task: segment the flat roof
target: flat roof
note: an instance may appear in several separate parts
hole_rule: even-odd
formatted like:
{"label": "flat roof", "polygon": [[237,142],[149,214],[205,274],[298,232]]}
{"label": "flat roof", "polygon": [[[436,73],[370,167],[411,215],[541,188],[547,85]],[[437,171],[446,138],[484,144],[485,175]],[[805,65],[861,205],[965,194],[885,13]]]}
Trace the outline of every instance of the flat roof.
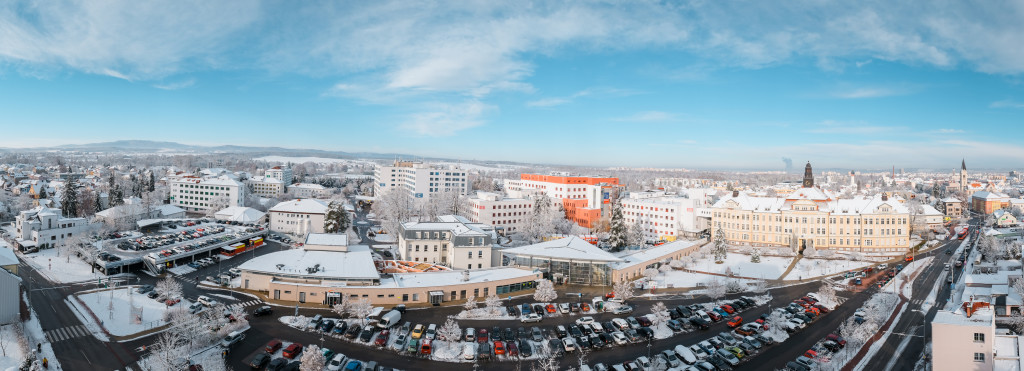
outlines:
{"label": "flat roof", "polygon": [[[364,245],[349,246],[348,252],[332,251],[308,251],[304,249],[294,249],[271,253],[251,259],[238,267],[241,270],[273,274],[294,275],[327,279],[335,278],[344,279],[379,279],[380,277],[375,267],[369,247]],[[311,272],[306,269],[318,267],[317,271]]]}
{"label": "flat roof", "polygon": [[415,273],[407,273],[393,274],[391,278],[381,280],[381,285],[376,287],[388,288],[411,287],[429,287],[446,286],[462,284],[488,282],[519,278],[535,277],[535,272],[516,268],[493,268],[491,269],[469,270],[469,281],[464,281],[464,270],[456,271],[446,271]]}
{"label": "flat roof", "polygon": [[339,246],[348,246],[348,236],[344,234],[310,233],[306,239],[305,244],[310,245]]}
{"label": "flat roof", "polygon": [[615,262],[622,262],[623,260],[595,246],[590,243],[575,236],[562,238],[530,245],[512,248],[503,249],[502,252],[511,254],[550,258],[554,259],[581,260]]}
{"label": "flat roof", "polygon": [[665,255],[685,249],[697,244],[697,241],[691,241],[681,240],[651,248],[640,250],[630,254],[619,256],[624,261],[610,265],[614,269],[623,269],[653,260]]}

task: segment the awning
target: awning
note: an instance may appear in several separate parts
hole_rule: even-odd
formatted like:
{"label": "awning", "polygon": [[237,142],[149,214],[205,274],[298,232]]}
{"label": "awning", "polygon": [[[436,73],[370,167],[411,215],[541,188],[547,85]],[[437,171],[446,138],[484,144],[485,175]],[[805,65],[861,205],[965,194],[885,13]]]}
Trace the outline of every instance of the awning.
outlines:
{"label": "awning", "polygon": [[431,296],[444,296],[444,292],[442,291],[430,291],[428,294]]}

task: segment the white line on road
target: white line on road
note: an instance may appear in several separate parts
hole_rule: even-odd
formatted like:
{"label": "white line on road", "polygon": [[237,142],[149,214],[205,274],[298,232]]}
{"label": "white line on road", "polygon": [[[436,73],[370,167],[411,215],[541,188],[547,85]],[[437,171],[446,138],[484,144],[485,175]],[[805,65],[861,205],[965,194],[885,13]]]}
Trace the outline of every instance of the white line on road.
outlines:
{"label": "white line on road", "polygon": [[[892,357],[886,365],[884,369],[888,371],[892,370],[896,363],[900,358],[900,356],[908,345],[910,340],[915,336],[908,334],[902,338],[902,340],[899,345],[894,352]],[[912,332],[916,332],[916,328],[912,331]]]}
{"label": "white line on road", "polygon": [[91,364],[91,360],[89,360],[89,358],[85,355],[84,350],[83,352],[80,348],[80,352],[89,364]]}

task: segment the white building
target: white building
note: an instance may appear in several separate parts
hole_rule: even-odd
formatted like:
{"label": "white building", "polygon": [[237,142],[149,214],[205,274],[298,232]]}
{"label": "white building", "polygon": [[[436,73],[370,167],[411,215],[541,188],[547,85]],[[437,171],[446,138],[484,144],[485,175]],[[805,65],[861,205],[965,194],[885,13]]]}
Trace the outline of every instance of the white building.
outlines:
{"label": "white building", "polygon": [[204,212],[212,208],[217,209],[233,206],[243,206],[244,195],[247,189],[243,184],[227,176],[221,176],[213,178],[204,178],[192,176],[183,176],[169,179],[170,191],[170,204],[180,207],[188,212]]}
{"label": "white building", "polygon": [[125,200],[125,204],[116,206],[100,211],[95,214],[96,221],[107,223],[107,224],[126,228],[132,228],[135,222],[145,219],[181,219],[185,218],[185,212],[183,209],[173,205],[145,205],[142,200],[136,197],[133,197]]}
{"label": "white building", "polygon": [[380,196],[395,188],[402,189],[408,192],[415,199],[428,199],[433,194],[441,192],[457,192],[464,195],[469,193],[469,185],[466,171],[456,166],[448,166],[430,165],[419,162],[395,161],[392,166],[379,166],[375,171],[374,195]]}
{"label": "white building", "polygon": [[655,242],[661,240],[670,242],[681,236],[695,237],[708,228],[706,218],[704,223],[699,222],[697,209],[708,206],[705,198],[692,198],[660,192],[631,192],[628,197],[621,200],[622,210],[624,221],[629,225],[640,223],[645,239],[649,242]]}
{"label": "white building", "polygon": [[269,209],[268,213],[270,221],[270,230],[278,232],[299,235],[310,233],[324,233],[324,228],[325,220],[328,209],[328,203],[317,199],[298,199],[289,201],[282,202]]}
{"label": "white building", "polygon": [[478,191],[476,196],[469,199],[471,211],[469,218],[472,222],[487,224],[493,226],[502,233],[512,233],[522,228],[526,221],[527,215],[532,211],[533,201],[528,198],[508,198],[499,193]]}
{"label": "white building", "polygon": [[264,223],[266,220],[266,213],[260,211],[252,208],[234,206],[232,207],[226,208],[219,211],[214,214],[214,218],[218,220],[234,221],[244,223]]}
{"label": "white building", "polygon": [[322,185],[309,183],[297,183],[289,186],[288,188],[288,192],[292,197],[299,198],[326,198],[328,194],[328,190],[324,187]]}
{"label": "white building", "polygon": [[496,237],[493,227],[478,223],[474,223],[463,217],[447,215],[439,217],[439,222],[411,222],[403,224],[399,233],[399,252],[404,260],[419,262],[427,262],[457,269],[480,269],[492,267],[491,257],[493,246],[493,242]]}
{"label": "white building", "polygon": [[293,174],[291,169],[279,166],[276,166],[272,168],[265,171],[265,176],[269,178],[280,180],[286,187],[293,182]]}
{"label": "white building", "polygon": [[37,207],[32,209],[20,212],[16,219],[16,231],[15,240],[21,250],[36,248],[42,249],[55,247],[59,244],[63,244],[66,238],[84,234],[89,231],[89,225],[84,218],[67,218],[62,215],[62,209],[41,207]]}
{"label": "white building", "polygon": [[253,192],[255,194],[261,197],[272,198],[277,198],[285,193],[285,184],[280,180],[275,178],[262,176],[258,176],[248,179],[247,181]]}

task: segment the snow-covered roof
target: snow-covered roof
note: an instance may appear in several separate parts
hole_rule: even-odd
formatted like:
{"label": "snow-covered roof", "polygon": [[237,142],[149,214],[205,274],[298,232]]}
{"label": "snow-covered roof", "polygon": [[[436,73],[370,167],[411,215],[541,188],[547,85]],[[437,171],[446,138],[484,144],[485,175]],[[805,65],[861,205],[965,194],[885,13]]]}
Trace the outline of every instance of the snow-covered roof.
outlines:
{"label": "snow-covered roof", "polygon": [[275,183],[279,184],[283,182],[282,181],[276,178],[261,176],[253,176],[250,180],[251,182],[270,183]]}
{"label": "snow-covered roof", "polygon": [[460,216],[457,218],[461,218],[466,222],[456,221],[460,219],[445,218],[450,216],[440,216],[438,220],[448,220],[437,222],[407,222],[402,225],[403,230],[422,231],[448,231],[454,236],[486,236],[491,234],[486,232],[481,228],[483,225],[479,223],[473,223]]}
{"label": "snow-covered roof", "polygon": [[921,214],[926,216],[931,215],[939,215],[939,216],[943,215],[942,213],[935,208],[930,205],[922,205],[921,210],[922,210]]}
{"label": "snow-covered roof", "polygon": [[963,309],[958,307],[955,311],[951,311],[939,310],[936,314],[932,322],[935,324],[944,324],[962,326],[967,326],[990,327],[994,318],[994,313],[991,307],[986,306],[978,309],[969,317],[962,311]]}
{"label": "snow-covered roof", "polygon": [[391,279],[382,279],[380,287],[385,288],[412,287],[439,287],[460,284],[466,284],[488,282],[510,279],[536,277],[537,273],[527,270],[515,268],[493,268],[489,269],[469,270],[469,281],[464,281],[464,271],[448,271],[413,273],[394,273]]}
{"label": "snow-covered roof", "polygon": [[298,200],[285,201],[278,204],[271,208],[268,212],[310,213],[309,214],[327,214],[328,205],[327,202],[316,199],[296,199]]}
{"label": "snow-covered roof", "polygon": [[266,214],[253,208],[236,206],[232,206],[221,210],[214,214],[216,219],[235,221],[245,223],[251,223],[260,221]]}
{"label": "snow-covered roof", "polygon": [[307,245],[343,246],[348,246],[348,236],[344,234],[310,233],[307,237],[305,243]]}
{"label": "snow-covered roof", "polygon": [[645,263],[658,258],[690,247],[698,243],[695,241],[690,241],[680,240],[677,241],[642,250],[626,255],[619,256],[623,261],[619,263],[615,263],[610,266],[614,269],[619,270],[640,264]]}
{"label": "snow-covered roof", "polygon": [[616,257],[608,252],[603,250],[576,236],[569,236],[571,237],[562,238],[530,245],[512,248],[503,249],[502,253],[509,253],[521,256],[523,255],[556,259],[601,261],[612,262],[623,262],[624,260]]}
{"label": "snow-covered roof", "polygon": [[[349,246],[348,252],[330,251],[308,251],[304,249],[296,249],[274,252],[248,260],[238,267],[240,270],[276,274],[296,275],[328,279],[332,278],[345,279],[379,279],[380,277],[375,267],[369,247],[363,245]],[[308,272],[306,268],[311,268],[319,264],[319,270],[312,273]]]}
{"label": "snow-covered roof", "polygon": [[961,202],[960,200],[953,197],[945,197],[947,198],[943,198],[941,201],[945,203],[957,203]]}
{"label": "snow-covered roof", "polygon": [[185,210],[173,205],[161,205],[155,208],[156,210],[160,212],[161,216],[167,217],[168,216],[186,212]]}
{"label": "snow-covered roof", "polygon": [[972,198],[985,199],[997,199],[1008,198],[1008,196],[995,192],[984,191],[981,191],[973,193]]}
{"label": "snow-covered roof", "polygon": [[13,250],[4,242],[3,245],[5,246],[0,246],[0,266],[13,265],[19,264],[19,261]]}
{"label": "snow-covered roof", "polygon": [[309,183],[298,183],[288,186],[291,188],[301,188],[315,190],[325,190],[326,188],[319,184]]}
{"label": "snow-covered roof", "polygon": [[743,210],[759,212],[777,212],[790,209],[795,202],[810,201],[815,203],[820,211],[830,212],[834,214],[852,215],[877,213],[882,205],[888,205],[892,213],[905,214],[909,212],[905,205],[894,198],[882,199],[881,195],[870,197],[859,196],[849,199],[835,199],[816,188],[802,188],[795,192],[803,192],[803,194],[795,197],[791,194],[785,198],[779,197],[759,197],[751,196],[744,192],[739,192],[738,196],[728,195],[719,200],[714,204],[713,208],[726,208],[737,207]]}

